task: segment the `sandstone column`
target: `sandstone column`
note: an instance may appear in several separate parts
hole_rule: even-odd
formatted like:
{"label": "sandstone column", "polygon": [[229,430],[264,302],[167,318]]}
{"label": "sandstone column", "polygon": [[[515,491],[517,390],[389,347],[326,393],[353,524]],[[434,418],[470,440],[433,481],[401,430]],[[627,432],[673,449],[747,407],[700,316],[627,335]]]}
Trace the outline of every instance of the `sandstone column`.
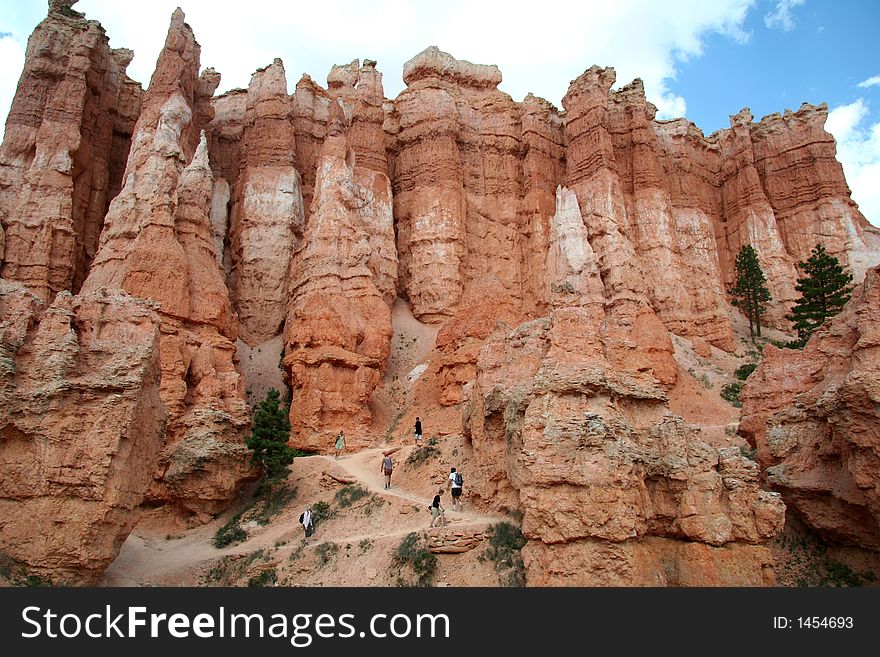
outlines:
{"label": "sandstone column", "polygon": [[62,289],[77,292],[89,270],[108,203],[119,187],[120,173],[116,163],[127,155],[131,123],[139,111],[140,87],[126,76],[125,69],[132,57],[131,51],[110,49],[101,25],[70,9],[76,0],[49,2],[49,14],[29,38],[24,70],[7,121],[7,127],[0,155],[0,215],[6,234],[2,277],[20,281],[46,302]]}
{"label": "sandstone column", "polygon": [[290,105],[286,90],[285,72],[281,60],[276,59],[273,64],[253,74],[248,92],[241,146],[240,170],[235,185],[230,229],[232,265],[230,287],[239,317],[242,340],[252,346],[265,342],[282,333],[288,295],[288,272],[292,255],[297,248],[302,235],[304,218],[300,177],[295,167],[295,145],[294,128],[289,119]]}
{"label": "sandstone column", "polygon": [[250,454],[242,442],[248,426],[248,410],[244,398],[244,386],[235,364],[236,320],[212,243],[210,219],[213,180],[204,133],[198,141],[197,123],[207,124],[207,101],[220,79],[210,68],[199,78],[199,47],[180,10],[176,10],[137,124],[123,189],[111,205],[93,268],[82,289],[89,292],[104,288],[122,288],[133,295],[156,301],[161,319],[161,398],[168,411],[168,427],[149,495],[150,501],[174,503],[205,520],[223,508],[234,496],[241,481],[251,476]]}

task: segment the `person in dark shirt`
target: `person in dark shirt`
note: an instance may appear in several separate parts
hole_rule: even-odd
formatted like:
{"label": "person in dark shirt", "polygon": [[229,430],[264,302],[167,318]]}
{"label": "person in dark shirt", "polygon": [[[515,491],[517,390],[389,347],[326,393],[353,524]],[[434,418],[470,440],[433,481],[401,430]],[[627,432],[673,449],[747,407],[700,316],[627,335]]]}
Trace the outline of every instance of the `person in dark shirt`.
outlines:
{"label": "person in dark shirt", "polygon": [[419,417],[417,417],[415,423],[415,430],[414,432],[416,444],[420,443],[422,439],[422,425]]}
{"label": "person in dark shirt", "polygon": [[440,521],[437,526],[446,525],[445,514],[445,510],[441,502],[441,497],[444,489],[440,488],[435,496],[434,496],[432,504],[430,508],[431,514],[431,521],[429,527],[435,527],[435,521],[439,519]]}

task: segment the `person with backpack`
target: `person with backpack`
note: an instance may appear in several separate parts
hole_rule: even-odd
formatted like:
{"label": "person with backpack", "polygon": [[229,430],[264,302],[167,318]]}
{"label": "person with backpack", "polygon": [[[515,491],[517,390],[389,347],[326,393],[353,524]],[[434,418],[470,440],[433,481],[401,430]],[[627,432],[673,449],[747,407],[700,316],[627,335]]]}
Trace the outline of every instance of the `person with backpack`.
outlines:
{"label": "person with backpack", "polygon": [[393,461],[389,453],[383,456],[382,464],[380,469],[380,473],[384,474],[385,478],[385,489],[390,489],[391,485],[391,478],[393,470]]}
{"label": "person with backpack", "polygon": [[431,521],[429,527],[430,528],[434,527],[435,521],[439,518],[440,522],[437,526],[446,525],[445,510],[441,502],[441,498],[443,491],[441,487],[434,497],[432,504],[429,508],[431,515]]}
{"label": "person with backpack", "polygon": [[314,532],[314,528],[311,508],[309,507],[300,515],[299,520],[300,524],[304,527],[305,533],[305,538],[311,537]]}
{"label": "person with backpack", "polygon": [[420,444],[422,437],[422,425],[419,417],[417,417],[415,423],[415,432],[414,430],[415,440],[416,444]]}
{"label": "person with backpack", "polygon": [[452,496],[453,510],[461,511],[462,509],[461,500],[460,500],[463,488],[463,477],[460,472],[457,472],[455,467],[452,467],[449,477],[449,485],[451,489]]}

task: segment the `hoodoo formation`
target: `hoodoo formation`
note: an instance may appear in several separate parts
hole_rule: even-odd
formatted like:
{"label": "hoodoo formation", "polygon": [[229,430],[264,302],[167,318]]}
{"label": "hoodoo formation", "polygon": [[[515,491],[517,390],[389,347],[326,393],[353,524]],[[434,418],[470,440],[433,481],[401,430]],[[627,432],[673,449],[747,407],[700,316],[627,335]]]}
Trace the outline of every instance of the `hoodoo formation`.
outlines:
{"label": "hoodoo formation", "polygon": [[[876,551],[880,546],[880,503],[876,494],[880,365],[880,234],[852,201],[822,103],[754,120],[747,107],[730,117],[730,128],[706,136],[688,120],[659,121],[639,79],[616,89],[615,69],[592,66],[570,84],[560,109],[531,94],[519,103],[497,88],[503,76],[497,67],[471,64],[430,46],[403,66],[404,92],[387,100],[376,62],[368,59],[332,67],[325,89],[305,74],[289,94],[285,66],[279,59],[253,73],[249,87],[215,96],[221,73],[200,67],[200,47],[178,8],[146,91],[124,73],[134,53],[111,49],[101,24],[73,10],[74,0],[50,0],[48,17],[34,30],[0,150],[0,553],[55,582],[96,583],[146,509],[197,524],[213,521],[257,475],[245,446],[255,405],[270,384],[290,392],[291,447],[332,455],[336,434],[344,429],[347,450],[370,450],[411,437],[403,427],[418,415],[467,465],[468,503],[485,514],[507,515],[521,524],[526,581],[535,585],[771,585],[775,580],[770,544],[792,513],[825,540]],[[744,244],[755,248],[771,294],[766,323],[786,335],[800,263],[819,242],[853,274],[857,286],[845,311],[815,334],[803,352],[766,345],[760,365],[744,389],[741,434],[758,451],[755,458],[735,430],[738,414],[717,397],[711,375],[696,381],[693,364],[735,363],[745,352],[741,315],[729,304],[735,257]]]}

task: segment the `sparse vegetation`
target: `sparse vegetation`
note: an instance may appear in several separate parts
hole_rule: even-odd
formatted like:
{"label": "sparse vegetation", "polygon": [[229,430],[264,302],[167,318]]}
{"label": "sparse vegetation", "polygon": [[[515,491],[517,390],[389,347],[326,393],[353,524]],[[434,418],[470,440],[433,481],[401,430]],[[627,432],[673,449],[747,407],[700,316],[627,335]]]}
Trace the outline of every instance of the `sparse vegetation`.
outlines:
{"label": "sparse vegetation", "polygon": [[320,501],[312,505],[311,509],[312,511],[312,525],[316,528],[324,521],[328,519],[333,515],[329,505],[326,501]]}
{"label": "sparse vegetation", "polygon": [[856,587],[875,582],[877,578],[871,569],[859,573],[848,565],[830,556],[826,545],[804,536],[782,536],[775,542],[787,551],[787,559],[778,570],[778,574],[785,585],[819,587]]}
{"label": "sparse vegetation", "polygon": [[321,568],[325,566],[335,557],[339,550],[339,545],[333,542],[327,542],[319,544],[315,548],[315,552],[317,556],[318,563],[318,567]]}
{"label": "sparse vegetation", "polygon": [[499,582],[504,586],[520,587],[525,585],[525,568],[520,552],[527,542],[519,527],[509,522],[501,522],[489,528],[489,548],[478,558],[482,561],[488,560],[494,562],[496,571],[499,576]]}
{"label": "sparse vegetation", "polygon": [[245,555],[228,555],[219,560],[216,565],[209,570],[204,577],[204,583],[225,586],[239,585],[252,564],[258,560],[268,561],[269,559],[264,550],[260,549]]}
{"label": "sparse vegetation", "polygon": [[6,581],[13,586],[28,587],[39,587],[54,586],[53,582],[39,575],[30,572],[27,565],[5,554],[0,553],[0,578]]}
{"label": "sparse vegetation", "polygon": [[737,381],[732,383],[726,384],[721,391],[721,397],[732,404],[734,406],[738,408],[742,408],[742,403],[740,399],[740,392],[743,384]]}
{"label": "sparse vegetation", "polygon": [[247,587],[263,587],[277,583],[277,573],[275,568],[270,568],[260,572],[259,574],[250,578],[247,583]]}
{"label": "sparse vegetation", "polygon": [[271,494],[264,494],[257,502],[257,509],[252,518],[261,525],[266,525],[270,523],[271,518],[281,512],[289,502],[295,498],[297,493],[297,489],[284,486],[272,489]]}
{"label": "sparse vegetation", "polygon": [[361,554],[364,554],[370,550],[373,546],[373,541],[370,539],[362,539],[359,544],[359,549]]}
{"label": "sparse vegetation", "polygon": [[369,495],[369,491],[356,484],[351,484],[345,486],[337,491],[335,495],[335,499],[338,505],[343,508],[351,506],[355,502]]}
{"label": "sparse vegetation", "polygon": [[247,532],[240,526],[242,511],[233,516],[230,520],[217,531],[213,540],[213,545],[218,549],[226,547],[230,545],[244,541],[248,538]]}
{"label": "sparse vegetation", "polygon": [[399,411],[395,416],[385,435],[385,442],[388,443],[392,441],[393,435],[397,428],[400,422],[404,415],[404,411]]}
{"label": "sparse vegetation", "polygon": [[384,499],[372,493],[367,504],[363,506],[363,511],[364,515],[372,515],[372,513],[380,508],[387,503]]}
{"label": "sparse vegetation", "polygon": [[[437,557],[427,549],[421,534],[412,531],[403,539],[394,552],[394,565],[397,570],[397,586],[430,586],[437,564]],[[415,578],[403,576],[406,571],[410,571]]]}
{"label": "sparse vegetation", "polygon": [[440,451],[432,445],[423,445],[415,448],[409,455],[406,461],[406,465],[418,466],[440,455]]}
{"label": "sparse vegetation", "polygon": [[757,367],[759,363],[747,363],[742,365],[736,369],[735,374],[736,378],[743,381],[747,379],[754,371]]}

